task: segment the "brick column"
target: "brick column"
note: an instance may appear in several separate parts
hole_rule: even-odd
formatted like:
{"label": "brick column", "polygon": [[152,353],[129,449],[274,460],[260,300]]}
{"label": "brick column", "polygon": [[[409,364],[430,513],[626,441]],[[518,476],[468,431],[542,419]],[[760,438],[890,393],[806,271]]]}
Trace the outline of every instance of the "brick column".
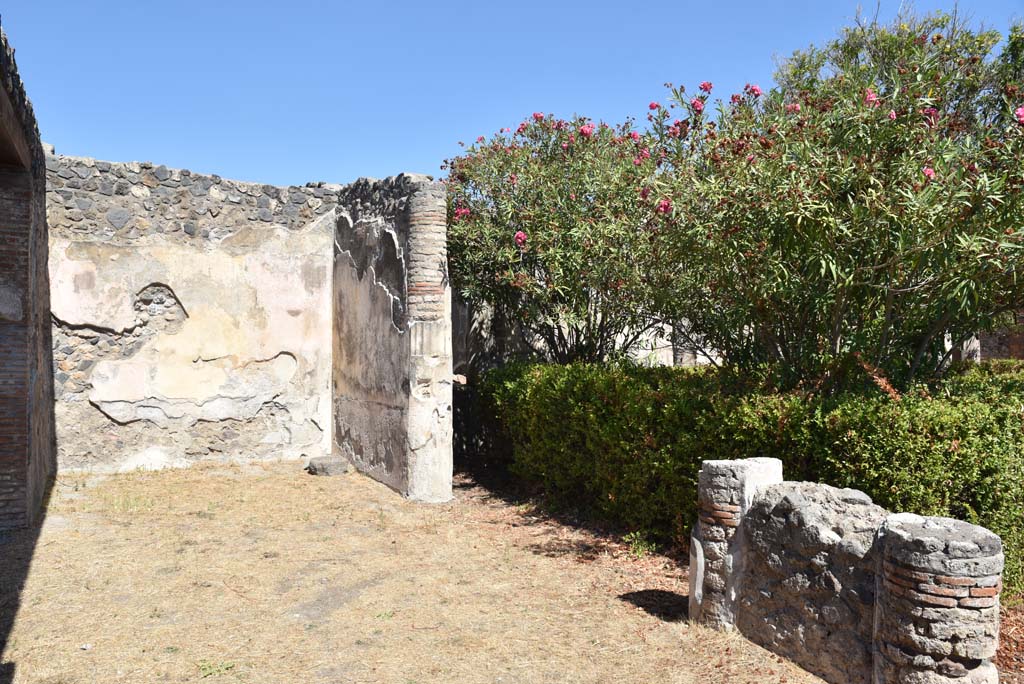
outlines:
{"label": "brick column", "polygon": [[874,684],[998,684],[998,674],[992,661],[998,645],[999,597],[1004,559],[1000,538],[986,529],[957,520],[897,513],[888,517],[877,532],[881,566],[876,575],[876,600],[874,624]]}
{"label": "brick column", "polygon": [[416,501],[445,502],[452,498],[453,453],[452,448],[452,353],[451,298],[447,268],[447,223],[445,187],[441,184],[423,179],[415,183],[408,204],[409,237],[408,242],[408,322],[411,366],[409,370],[411,387],[408,414],[408,497]]}
{"label": "brick column", "polygon": [[28,506],[28,468],[30,441],[29,387],[30,383],[30,306],[29,295],[31,215],[32,200],[29,175],[22,172],[0,171],[0,529],[25,526],[32,516]]}
{"label": "brick column", "polygon": [[699,474],[698,489],[698,520],[694,527],[691,540],[689,616],[692,621],[719,629],[731,629],[734,624],[738,581],[742,572],[742,554],[743,542],[740,525],[743,516],[749,508],[758,490],[783,481],[782,464],[778,459],[754,458],[741,460],[704,461]]}

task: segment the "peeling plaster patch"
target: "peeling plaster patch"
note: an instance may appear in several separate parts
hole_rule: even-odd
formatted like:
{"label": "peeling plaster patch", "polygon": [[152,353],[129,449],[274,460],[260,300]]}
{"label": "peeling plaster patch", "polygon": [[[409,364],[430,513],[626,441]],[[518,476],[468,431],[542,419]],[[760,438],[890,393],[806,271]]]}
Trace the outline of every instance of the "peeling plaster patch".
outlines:
{"label": "peeling plaster patch", "polygon": [[97,364],[92,376],[93,389],[89,394],[89,401],[119,425],[144,420],[164,428],[177,423],[192,425],[199,421],[246,420],[253,418],[263,405],[273,400],[285,390],[297,370],[297,361],[291,354],[283,352],[269,360],[252,362],[237,368],[228,358],[209,362],[189,362],[147,354],[120,361],[103,361]]}
{"label": "peeling plaster patch", "polygon": [[363,281],[369,272],[372,282],[386,293],[391,301],[391,313],[394,326],[401,333],[405,328],[405,306],[403,302],[405,289],[406,265],[396,232],[382,218],[361,219],[353,224],[351,217],[344,213],[338,212],[335,245],[335,255],[347,255],[359,281]]}

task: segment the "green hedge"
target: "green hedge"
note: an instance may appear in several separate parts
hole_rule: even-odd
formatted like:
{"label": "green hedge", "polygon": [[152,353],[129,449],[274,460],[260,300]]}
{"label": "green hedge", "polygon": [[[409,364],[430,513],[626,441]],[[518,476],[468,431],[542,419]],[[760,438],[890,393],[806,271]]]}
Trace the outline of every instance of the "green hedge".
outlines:
{"label": "green hedge", "polygon": [[696,477],[702,460],[771,456],[783,460],[787,479],[804,479],[860,489],[888,509],[960,518],[986,526],[1002,536],[1007,552],[1006,587],[1021,591],[1024,545],[1024,372],[1020,366],[984,365],[957,373],[939,387],[921,388],[896,401],[878,391],[850,394],[824,399],[772,392],[751,378],[736,378],[720,370],[583,365],[507,366],[486,375],[481,394],[485,421],[496,429],[493,442],[511,444],[512,471],[542,489],[552,504],[570,506],[666,543],[681,536],[696,517]]}

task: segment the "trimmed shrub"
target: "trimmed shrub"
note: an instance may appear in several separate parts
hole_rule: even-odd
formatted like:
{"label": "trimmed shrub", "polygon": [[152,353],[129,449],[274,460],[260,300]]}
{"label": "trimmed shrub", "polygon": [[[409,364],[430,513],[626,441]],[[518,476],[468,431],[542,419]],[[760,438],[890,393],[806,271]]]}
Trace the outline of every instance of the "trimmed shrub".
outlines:
{"label": "trimmed shrub", "polygon": [[1024,554],[1024,370],[1003,364],[966,369],[933,388],[920,387],[896,400],[881,392],[850,393],[824,398],[792,392],[776,393],[765,379],[735,376],[727,371],[577,364],[510,366],[491,372],[485,379],[481,397],[497,443],[511,445],[511,470],[540,489],[554,506],[571,507],[666,543],[679,538],[696,518],[696,478],[702,460],[768,456],[783,460],[787,479],[804,479],[860,489],[890,510],[956,517],[988,527],[1003,537],[1007,553],[1006,584],[1011,591],[1021,591]]}

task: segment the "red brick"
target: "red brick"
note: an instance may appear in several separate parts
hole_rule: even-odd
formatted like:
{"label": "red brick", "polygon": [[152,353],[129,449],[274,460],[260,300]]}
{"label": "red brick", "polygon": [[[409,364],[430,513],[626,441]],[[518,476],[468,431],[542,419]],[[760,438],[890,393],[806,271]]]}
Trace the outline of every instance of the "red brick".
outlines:
{"label": "red brick", "polygon": [[959,604],[961,607],[972,608],[987,608],[995,606],[997,603],[997,597],[971,597],[969,598],[964,598],[959,600]]}
{"label": "red brick", "polygon": [[934,580],[938,583],[953,586],[968,587],[976,585],[976,581],[974,578],[962,577],[958,577],[937,575]]}
{"label": "red brick", "polygon": [[[915,591],[907,590],[907,597],[920,604],[941,607],[952,608],[957,606],[957,599],[937,596],[922,593]],[[963,601],[967,601],[972,599],[961,599],[961,606]]]}
{"label": "red brick", "polygon": [[893,564],[887,560],[884,565],[885,569],[891,573],[900,575],[900,576],[909,578],[918,582],[933,582],[933,575],[917,571]]}
{"label": "red brick", "polygon": [[924,593],[939,596],[960,598],[968,596],[970,590],[966,587],[947,587],[931,584],[922,584],[918,584],[918,590]]}

